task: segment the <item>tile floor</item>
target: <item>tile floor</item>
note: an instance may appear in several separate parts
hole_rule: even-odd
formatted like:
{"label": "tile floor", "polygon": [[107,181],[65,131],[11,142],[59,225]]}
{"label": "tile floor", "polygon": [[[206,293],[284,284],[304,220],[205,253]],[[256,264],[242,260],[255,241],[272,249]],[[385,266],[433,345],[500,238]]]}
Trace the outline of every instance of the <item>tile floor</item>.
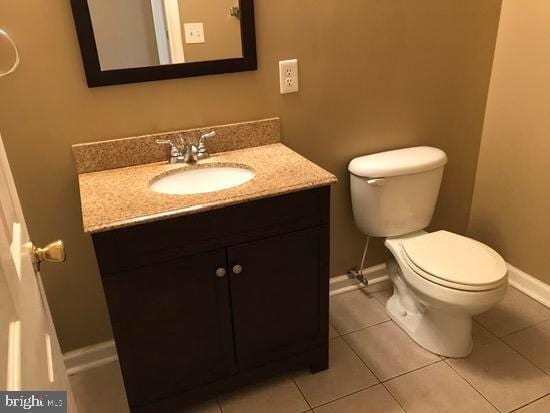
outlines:
{"label": "tile floor", "polygon": [[[391,291],[368,292],[362,289],[331,297],[330,369],[313,376],[304,370],[291,373],[248,387],[186,410],[191,413],[296,413],[305,412],[328,413],[466,412],[470,413],[501,412],[535,413],[550,412],[550,310],[511,287],[506,298],[492,310],[476,318],[473,332],[475,347],[473,353],[465,359],[445,359],[425,351],[417,345],[389,319],[383,307]],[[128,409],[118,365],[115,363],[70,377],[81,413],[127,413]]]}

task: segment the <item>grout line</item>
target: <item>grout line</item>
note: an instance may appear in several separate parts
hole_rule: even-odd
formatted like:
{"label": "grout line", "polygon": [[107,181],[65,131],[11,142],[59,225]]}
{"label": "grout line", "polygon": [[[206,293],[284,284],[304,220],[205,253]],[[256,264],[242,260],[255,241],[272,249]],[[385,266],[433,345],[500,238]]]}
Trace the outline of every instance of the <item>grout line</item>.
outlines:
{"label": "grout line", "polygon": [[[359,354],[355,350],[351,344],[344,340],[347,345],[379,382],[360,389],[345,395],[340,396],[332,400],[314,407],[312,406],[304,395],[296,382],[295,383],[304,398],[312,410],[322,407],[361,392],[369,389],[378,385],[382,385],[390,395],[403,410],[407,412],[405,407],[396,397],[386,385],[390,381],[409,374],[434,365],[440,363],[446,364],[452,371],[485,400],[498,411],[502,413],[506,413],[495,405],[472,383],[468,379],[462,375],[448,362],[448,358],[438,360],[423,366],[405,372],[384,380],[381,380],[371,368],[367,364]],[[525,404],[509,412],[509,413],[513,413],[550,395],[550,391],[538,398],[528,402]],[[495,338],[501,341],[500,338],[495,336]],[[521,358],[525,358],[524,356],[520,354]],[[534,364],[528,360],[527,360],[530,364]],[[344,336],[340,336],[340,338],[344,338]],[[337,336],[332,339],[338,338]]]}
{"label": "grout line", "polygon": [[[352,333],[349,333],[340,337],[344,339],[344,341],[348,346],[357,356],[379,381],[381,384],[388,381],[394,379],[421,369],[438,363],[443,361],[439,355],[439,359],[424,365],[415,368],[383,380],[369,367],[367,363],[357,352],[352,345],[352,344],[347,341],[345,336],[346,336]],[[399,327],[394,321],[390,319],[390,320],[381,323],[375,324],[378,325],[388,323],[392,323]],[[417,343],[413,344],[420,347]],[[430,352],[430,354],[436,354],[434,353]],[[366,327],[365,329],[370,327]]]}
{"label": "grout line", "polygon": [[295,379],[293,374],[290,374],[290,377],[296,387],[304,400],[309,407],[310,408],[306,411],[311,411],[313,408],[311,404],[307,398],[302,391],[302,390],[299,385]]}
{"label": "grout line", "polygon": [[330,338],[332,337],[329,337],[329,341],[335,338],[340,337],[341,337],[341,335],[338,331],[332,324],[332,322],[331,324],[329,319],[329,324],[332,328],[337,334],[337,336]]}
{"label": "grout line", "polygon": [[[386,383],[390,381],[401,377],[410,373],[412,373],[425,368],[432,366],[441,362],[445,360],[439,359],[428,364],[418,367],[415,368],[406,372],[402,373],[399,374],[386,379],[380,383]],[[436,353],[431,353],[434,354]]]}
{"label": "grout line", "polygon": [[[367,363],[348,341],[345,338],[345,336],[342,336],[345,342],[348,346],[372,373],[379,382],[383,383],[396,378],[400,377],[404,375],[421,369],[432,365],[441,362],[441,358],[435,361],[431,362],[427,364],[397,375],[384,380],[383,380],[371,369]],[[387,322],[391,322],[395,324],[391,319]],[[413,343],[417,346],[419,344]],[[378,323],[381,324],[383,323]]]}
{"label": "grout line", "polygon": [[503,340],[499,337],[498,336],[498,340],[507,347],[509,348],[519,356],[530,364],[534,367],[540,372],[546,376],[548,376],[548,374],[533,362],[517,350],[513,348],[513,347],[509,345]]}
{"label": "grout line", "polygon": [[223,413],[224,413],[224,411],[221,401],[220,401],[218,396],[216,396],[216,401],[220,412]]}
{"label": "grout line", "polygon": [[359,389],[338,397],[332,400],[325,402],[314,407],[311,408],[313,409],[317,409],[319,408],[338,401],[346,398],[361,392],[372,388],[378,385],[380,385],[383,383],[377,382],[360,389]]}
{"label": "grout line", "polygon": [[531,401],[526,404],[519,407],[509,412],[510,413],[516,412],[521,409],[522,409],[543,399],[550,395],[550,392],[546,394],[532,401]]}
{"label": "grout line", "polygon": [[[532,327],[534,327],[550,321],[550,319],[545,319],[545,320],[537,322],[534,323],[527,326],[506,334],[502,336],[498,336],[495,334],[491,332],[492,334],[501,339],[517,333],[522,332]],[[488,330],[489,330],[486,326],[485,328]]]}
{"label": "grout line", "polygon": [[401,408],[403,411],[407,412],[407,410],[405,407],[397,398],[386,385],[385,383],[381,383],[384,388],[389,394],[396,402]]}
{"label": "grout line", "polygon": [[[489,329],[482,324],[474,318],[472,318],[472,332],[473,330],[473,325],[475,324],[481,328],[481,329],[486,331],[493,339],[498,339],[498,336]],[[473,335],[472,336],[473,338]]]}
{"label": "grout line", "polygon": [[[388,320],[381,321],[371,325],[364,327],[359,328],[355,330],[354,330],[344,333],[343,334],[339,333],[339,337],[343,337],[360,331],[373,327],[386,323],[391,322],[393,322],[390,317]],[[337,332],[339,331],[333,326]]]}
{"label": "grout line", "polygon": [[[539,325],[546,322],[550,321],[550,316],[549,316],[543,320],[530,324],[524,327],[522,327],[517,330],[507,333],[501,337],[495,333],[487,326],[481,322],[478,318],[479,315],[472,319],[494,335],[499,338],[505,337],[525,330],[531,327]],[[540,305],[547,309],[550,309],[550,307],[547,307],[543,304],[539,302],[523,292],[516,288],[510,285],[510,289],[511,288],[515,290],[521,294],[526,296],[528,300],[533,301],[535,304]]]}
{"label": "grout line", "polygon": [[[312,405],[303,394],[298,384],[292,376],[292,378],[300,391],[300,392],[306,401],[306,403],[310,406],[312,411],[322,406],[332,403],[360,392],[368,389],[382,383],[374,373],[366,364],[362,359],[342,336],[338,336],[333,338],[329,340],[329,342],[334,340],[340,338],[349,349],[357,356],[359,360],[373,375],[378,382],[372,384],[346,394],[339,396],[334,399],[321,404],[317,405],[313,407]],[[329,352],[330,350],[330,344],[329,346]]]}
{"label": "grout line", "polygon": [[463,376],[446,360],[448,360],[447,358],[443,360],[446,365],[459,377],[484,399],[499,412],[503,411],[490,401],[481,391]]}
{"label": "grout line", "polygon": [[357,352],[350,343],[346,340],[344,336],[342,336],[343,341],[350,350],[357,356],[360,361],[373,375],[380,384],[382,382],[378,376],[376,374],[367,364],[363,359]]}

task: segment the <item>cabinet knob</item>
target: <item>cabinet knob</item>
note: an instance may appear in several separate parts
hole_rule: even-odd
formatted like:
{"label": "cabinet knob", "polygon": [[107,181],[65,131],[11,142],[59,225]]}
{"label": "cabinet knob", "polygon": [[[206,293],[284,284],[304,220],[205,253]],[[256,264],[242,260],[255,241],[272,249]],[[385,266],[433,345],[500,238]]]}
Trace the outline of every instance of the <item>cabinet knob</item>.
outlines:
{"label": "cabinet knob", "polygon": [[234,265],[232,269],[232,272],[237,275],[238,274],[242,273],[243,268],[242,266],[237,264],[238,265]]}
{"label": "cabinet knob", "polygon": [[222,267],[221,267],[216,270],[216,275],[218,278],[222,278],[225,277],[226,273],[226,269]]}

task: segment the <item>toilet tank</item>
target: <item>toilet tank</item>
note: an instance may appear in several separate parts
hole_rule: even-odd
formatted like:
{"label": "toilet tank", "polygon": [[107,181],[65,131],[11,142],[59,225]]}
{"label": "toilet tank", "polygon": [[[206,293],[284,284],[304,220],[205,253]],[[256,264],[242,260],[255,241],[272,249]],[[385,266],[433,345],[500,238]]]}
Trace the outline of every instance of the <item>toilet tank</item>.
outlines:
{"label": "toilet tank", "polygon": [[364,156],[353,159],[349,165],[353,214],[356,225],[366,235],[378,237],[400,236],[426,228],[431,221],[437,200],[444,168],[448,158],[443,151],[437,148],[421,146],[384,152]]}

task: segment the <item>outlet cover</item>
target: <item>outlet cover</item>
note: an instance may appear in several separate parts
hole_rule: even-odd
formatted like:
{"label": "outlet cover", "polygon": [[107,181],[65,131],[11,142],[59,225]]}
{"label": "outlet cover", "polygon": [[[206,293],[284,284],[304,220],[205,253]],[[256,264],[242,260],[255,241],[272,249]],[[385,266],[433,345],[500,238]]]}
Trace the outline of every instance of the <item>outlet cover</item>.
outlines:
{"label": "outlet cover", "polygon": [[188,44],[205,43],[204,28],[203,23],[185,23],[184,26],[185,38],[185,42]]}
{"label": "outlet cover", "polygon": [[294,93],[299,91],[298,63],[298,59],[293,59],[289,60],[281,61],[279,63],[280,87],[280,94]]}

